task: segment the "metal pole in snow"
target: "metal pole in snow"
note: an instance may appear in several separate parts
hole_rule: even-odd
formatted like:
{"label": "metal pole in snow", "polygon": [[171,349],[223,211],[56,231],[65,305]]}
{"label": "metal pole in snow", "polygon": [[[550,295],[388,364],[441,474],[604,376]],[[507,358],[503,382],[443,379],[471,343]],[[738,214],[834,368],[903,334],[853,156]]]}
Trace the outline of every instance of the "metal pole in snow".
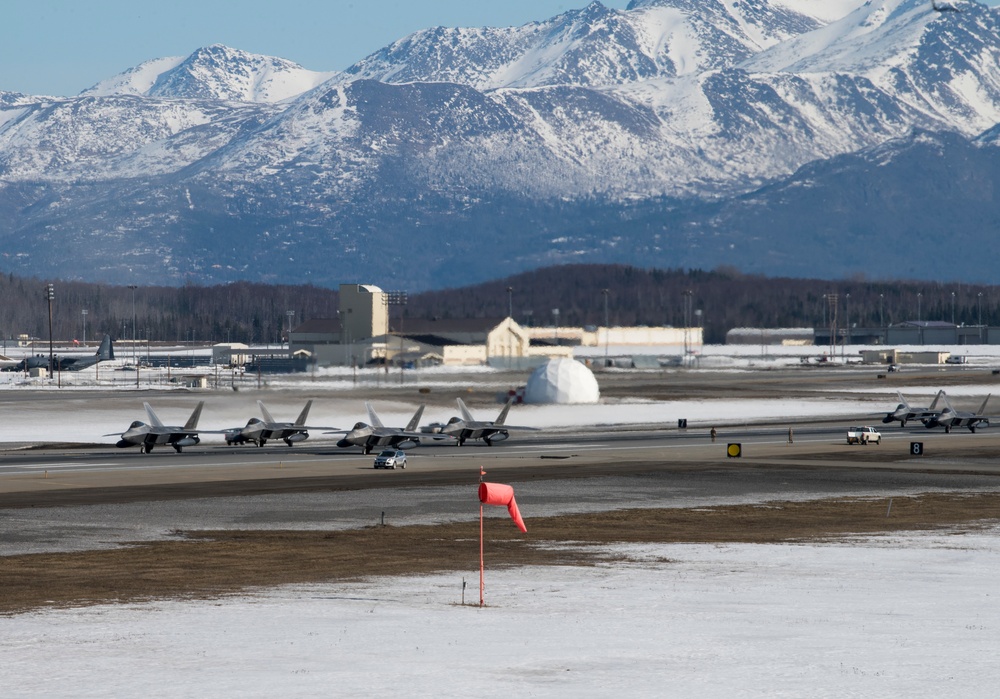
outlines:
{"label": "metal pole in snow", "polygon": [[484,606],[484,566],[483,543],[483,506],[481,502],[480,507],[480,607]]}

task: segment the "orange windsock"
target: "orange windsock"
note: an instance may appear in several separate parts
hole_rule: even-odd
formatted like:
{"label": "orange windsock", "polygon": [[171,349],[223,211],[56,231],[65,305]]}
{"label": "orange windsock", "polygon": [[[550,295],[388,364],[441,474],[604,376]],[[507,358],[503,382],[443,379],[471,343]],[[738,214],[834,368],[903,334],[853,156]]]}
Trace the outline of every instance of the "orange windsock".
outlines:
{"label": "orange windsock", "polygon": [[514,497],[514,491],[512,487],[508,485],[493,483],[481,482],[479,486],[479,498],[482,504],[506,506],[512,519],[520,530],[526,534],[527,530],[520,513]]}

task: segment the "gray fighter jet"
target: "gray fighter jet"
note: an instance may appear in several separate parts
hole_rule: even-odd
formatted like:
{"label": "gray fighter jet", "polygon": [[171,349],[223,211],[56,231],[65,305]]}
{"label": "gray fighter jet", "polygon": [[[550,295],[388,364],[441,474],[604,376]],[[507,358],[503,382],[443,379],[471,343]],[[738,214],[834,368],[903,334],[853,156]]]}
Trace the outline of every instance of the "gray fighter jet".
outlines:
{"label": "gray fighter jet", "polygon": [[931,410],[936,409],[940,400],[941,407],[937,414],[922,421],[927,428],[944,427],[946,433],[950,433],[952,427],[966,427],[974,434],[977,426],[988,426],[991,418],[1000,420],[1000,416],[994,416],[984,415],[990,395],[988,395],[977,412],[957,411],[951,405],[943,389],[938,394],[931,406]]}
{"label": "gray fighter jet", "polygon": [[421,438],[440,439],[448,439],[449,437],[438,435],[428,435],[417,431],[419,422],[425,407],[421,404],[405,428],[385,427],[370,402],[365,402],[371,424],[359,422],[338,441],[337,446],[344,448],[352,446],[361,446],[364,454],[369,454],[374,447],[394,447],[404,450],[418,445]]}
{"label": "gray fighter jet", "polygon": [[[139,421],[134,421],[125,432],[120,434],[121,439],[115,445],[120,448],[139,445],[142,453],[149,454],[157,444],[166,444],[172,446],[176,452],[180,453],[183,447],[197,445],[200,441],[197,425],[205,401],[200,401],[183,427],[170,426],[164,425],[154,412],[149,403],[143,403],[145,409],[150,420],[149,424]],[[113,436],[118,433],[111,433],[103,436]]]}
{"label": "gray fighter jet", "polygon": [[294,423],[275,421],[272,416],[262,402],[258,399],[257,403],[264,419],[252,417],[243,428],[235,428],[224,430],[225,440],[228,445],[253,443],[262,448],[269,439],[282,439],[290,448],[294,443],[303,441],[309,438],[308,430],[337,430],[333,427],[309,426],[305,424],[313,401],[309,400]]}
{"label": "gray fighter jet", "polygon": [[475,420],[473,416],[461,398],[456,398],[461,417],[452,417],[448,423],[440,427],[440,433],[455,437],[458,446],[462,446],[467,439],[481,439],[488,445],[508,439],[510,431],[537,431],[538,428],[506,425],[505,421],[510,408],[513,402],[513,396],[506,403],[495,420],[491,422]]}
{"label": "gray fighter jet", "polygon": [[885,425],[897,421],[901,422],[901,427],[905,427],[906,421],[917,419],[923,421],[937,416],[942,411],[926,407],[910,406],[903,397],[900,392],[896,392],[900,402],[894,410],[886,414],[882,421]]}
{"label": "gray fighter jet", "polygon": [[[78,371],[95,365],[102,361],[107,361],[115,358],[111,336],[106,334],[97,352],[90,356],[66,357],[53,356],[53,371]],[[47,355],[38,354],[24,359],[16,364],[4,367],[3,371],[26,371],[33,368],[49,368],[49,359]]]}

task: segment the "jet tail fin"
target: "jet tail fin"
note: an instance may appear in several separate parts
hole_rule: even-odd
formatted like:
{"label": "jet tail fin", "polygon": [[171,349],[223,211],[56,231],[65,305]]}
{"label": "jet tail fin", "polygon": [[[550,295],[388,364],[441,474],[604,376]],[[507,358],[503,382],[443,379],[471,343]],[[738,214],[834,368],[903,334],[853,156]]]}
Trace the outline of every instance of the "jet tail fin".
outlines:
{"label": "jet tail fin", "polygon": [[986,396],[986,398],[977,413],[977,415],[984,415],[986,410],[987,404],[991,396],[991,394]]}
{"label": "jet tail fin", "polygon": [[466,423],[475,422],[475,421],[471,413],[461,398],[457,398],[457,404],[459,408],[462,418]]}
{"label": "jet tail fin", "polygon": [[310,399],[306,404],[301,413],[296,420],[295,425],[305,425],[307,422],[308,416],[313,400]]}
{"label": "jet tail fin", "polygon": [[197,429],[197,425],[204,405],[204,401],[200,401],[185,424],[183,429],[192,431]]}
{"label": "jet tail fin", "polygon": [[513,396],[511,396],[506,403],[500,412],[497,418],[494,422],[495,425],[503,425],[513,401]]}
{"label": "jet tail fin", "polygon": [[115,358],[113,346],[110,334],[106,334],[95,356],[98,360],[103,361],[113,360]]}
{"label": "jet tail fin", "polygon": [[425,406],[424,404],[421,404],[405,428],[405,431],[410,432],[415,432],[418,428],[420,419],[423,413]]}
{"label": "jet tail fin", "polygon": [[940,390],[931,404],[928,409],[931,411],[939,410],[938,405],[940,400],[943,404],[942,409],[945,407],[950,407],[946,396],[943,390]]}
{"label": "jet tail fin", "polygon": [[150,420],[150,424],[157,427],[162,427],[163,425],[162,421],[157,416],[148,402],[144,402],[143,404],[148,416]]}
{"label": "jet tail fin", "polygon": [[365,403],[371,425],[378,428],[385,427],[372,405],[369,401]]}
{"label": "jet tail fin", "polygon": [[902,395],[901,392],[897,391],[897,396],[899,400],[899,403],[905,408],[903,409],[909,410],[909,406],[907,402]]}
{"label": "jet tail fin", "polygon": [[267,422],[272,423],[276,422],[271,415],[261,400],[258,400],[257,403],[260,410],[263,416]]}

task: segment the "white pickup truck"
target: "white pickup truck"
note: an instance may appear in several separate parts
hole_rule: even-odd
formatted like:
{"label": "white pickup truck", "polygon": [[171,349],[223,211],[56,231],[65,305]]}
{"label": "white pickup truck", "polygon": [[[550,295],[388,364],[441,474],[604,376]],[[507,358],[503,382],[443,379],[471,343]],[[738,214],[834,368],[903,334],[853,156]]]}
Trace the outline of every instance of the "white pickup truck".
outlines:
{"label": "white pickup truck", "polygon": [[880,444],[881,440],[881,434],[873,427],[867,426],[861,427],[850,427],[847,432],[847,444],[866,444],[873,443]]}

